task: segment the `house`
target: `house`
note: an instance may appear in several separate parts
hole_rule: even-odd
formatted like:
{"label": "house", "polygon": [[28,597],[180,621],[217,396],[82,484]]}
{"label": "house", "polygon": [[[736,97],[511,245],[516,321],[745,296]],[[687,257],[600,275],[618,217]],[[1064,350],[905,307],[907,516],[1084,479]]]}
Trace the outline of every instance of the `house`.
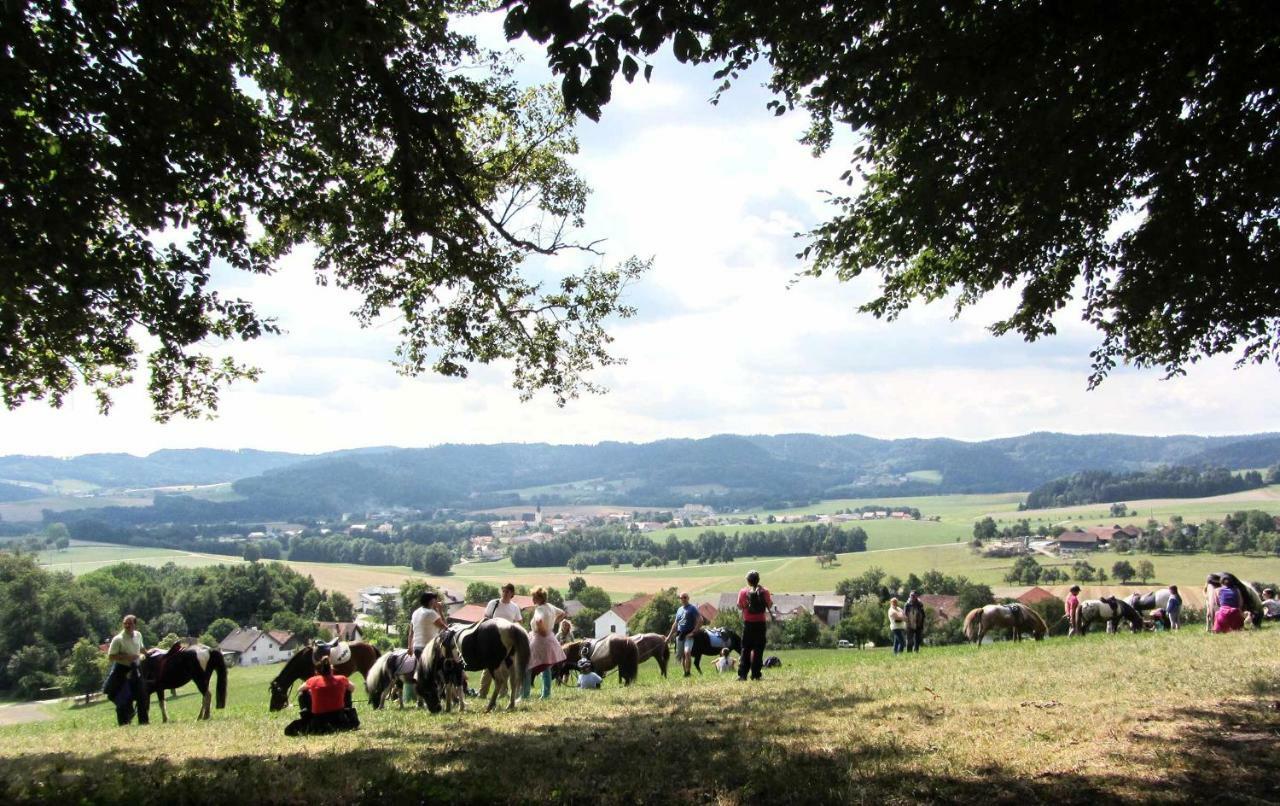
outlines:
{"label": "house", "polygon": [[478,604],[467,604],[449,613],[446,618],[447,624],[459,624],[466,625],[475,623],[484,619],[485,615],[486,606]]}
{"label": "house", "polygon": [[[792,594],[772,593],[773,609],[776,618],[784,621],[801,614],[812,614],[830,626],[838,623],[843,613],[844,597],[834,593],[812,593]],[[720,611],[737,610],[738,593],[734,592],[721,593],[717,606]]]}
{"label": "house", "polygon": [[270,633],[251,627],[243,627],[232,631],[218,644],[225,658],[234,665],[250,666],[282,662],[286,660],[293,654],[292,650],[282,647],[282,638],[286,644],[293,639],[293,634],[281,631]]}
{"label": "house", "polygon": [[834,594],[818,594],[814,596],[812,613],[830,627],[838,624],[843,615],[845,600],[844,595]]}
{"label": "house", "polygon": [[343,641],[363,641],[363,633],[359,625],[354,622],[316,621],[315,623],[322,632],[327,632],[336,639]]}
{"label": "house", "polygon": [[1099,538],[1091,532],[1062,532],[1055,540],[1060,552],[1067,553],[1078,551],[1089,551],[1096,550],[1099,546]]}
{"label": "house", "polygon": [[709,624],[715,619],[718,614],[718,608],[709,602],[705,602],[698,605],[698,610],[705,623]]}
{"label": "house", "polygon": [[640,609],[653,599],[653,594],[646,594],[615,605],[595,620],[595,638],[599,639],[611,634],[628,635],[628,622]]}
{"label": "house", "polygon": [[571,600],[573,599],[564,601],[563,608],[568,618],[573,618],[576,614],[585,608],[578,600]]}
{"label": "house", "polygon": [[380,608],[383,596],[398,597],[400,592],[399,587],[389,586],[374,586],[359,590],[356,607],[359,612],[366,613],[377,613]]}
{"label": "house", "polygon": [[960,612],[959,596],[935,594],[922,594],[917,597],[925,606],[927,610],[932,610],[934,614],[934,620],[938,623],[943,623],[957,617],[962,617],[966,614]]}
{"label": "house", "polygon": [[298,649],[302,642],[296,638],[293,633],[285,630],[269,630],[268,634],[277,644],[282,652],[287,652],[290,656]]}

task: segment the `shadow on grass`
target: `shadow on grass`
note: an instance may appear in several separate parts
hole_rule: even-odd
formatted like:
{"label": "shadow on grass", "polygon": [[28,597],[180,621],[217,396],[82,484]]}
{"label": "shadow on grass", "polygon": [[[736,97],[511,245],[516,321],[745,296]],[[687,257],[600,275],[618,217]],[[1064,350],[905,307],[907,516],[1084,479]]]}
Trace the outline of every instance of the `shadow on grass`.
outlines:
{"label": "shadow on grass", "polygon": [[[1155,803],[1199,802],[1229,793],[1272,803],[1280,796],[1280,753],[1274,741],[1280,715],[1261,705],[1178,711],[1140,722],[1126,746],[1130,754],[1113,759],[1104,772],[1047,773],[1016,769],[993,757],[966,774],[935,773],[919,753],[890,739],[857,739],[843,743],[823,743],[802,725],[770,723],[763,736],[760,711],[743,718],[731,707],[690,698],[623,718],[569,717],[518,736],[472,717],[424,717],[427,736],[371,720],[350,745],[350,737],[298,739],[295,752],[278,752],[280,747],[219,758],[153,759],[110,752],[46,753],[0,758],[0,792],[7,801],[295,803],[529,802],[634,803],[664,801],[794,803],[820,802],[873,803],[1095,804],[1146,800]],[[767,688],[757,692],[756,708],[770,709],[792,699],[792,692]],[[851,706],[848,694],[825,698],[804,690],[816,709]],[[1176,767],[1165,763],[1171,751],[1197,762]],[[918,727],[923,712],[894,710]]]}

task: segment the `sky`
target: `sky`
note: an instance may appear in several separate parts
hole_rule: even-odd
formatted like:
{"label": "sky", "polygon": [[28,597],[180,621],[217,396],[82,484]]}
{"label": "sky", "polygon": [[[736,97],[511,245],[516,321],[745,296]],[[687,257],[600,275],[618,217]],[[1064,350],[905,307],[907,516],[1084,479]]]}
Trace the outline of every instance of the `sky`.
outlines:
{"label": "sky", "polygon": [[[589,376],[610,390],[557,407],[548,394],[520,403],[507,366],[474,367],[469,379],[400,376],[392,364],[398,333],[393,320],[362,330],[352,315],[356,297],[315,283],[308,249],[290,255],[269,278],[222,271],[215,281],[222,293],[251,300],[262,314],[276,317],[287,333],[238,346],[236,356],[263,369],[262,381],[226,388],[215,420],[153,422],[143,382],[116,394],[111,414],[100,416],[90,394],[76,392],[57,410],[40,401],[0,414],[0,454],[74,455],[101,452],[149,453],[162,448],[250,448],[308,453],[375,445],[422,447],[445,443],[646,441],[717,434],[854,433],[884,438],[933,437],[979,440],[1032,432],[1222,435],[1278,430],[1274,402],[1280,395],[1280,371],[1264,365],[1235,370],[1230,356],[1206,360],[1180,378],[1164,381],[1159,371],[1120,368],[1098,390],[1088,391],[1089,352],[1100,340],[1071,307],[1058,317],[1059,335],[1030,345],[1016,336],[992,337],[986,327],[1013,309],[1013,292],[996,293],[956,318],[946,301],[912,309],[892,323],[855,311],[876,293],[875,277],[842,284],[830,278],[796,278],[805,265],[794,257],[805,242],[795,237],[829,215],[822,191],[836,191],[848,151],[838,148],[818,160],[798,140],[807,122],[800,112],[776,117],[765,106],[764,74],[747,74],[717,107],[708,102],[716,83],[709,69],[684,66],[662,56],[649,84],[619,85],[600,123],[579,123],[580,153],[573,162],[593,189],[584,237],[604,239],[605,260],[612,265],[632,255],[654,258],[654,267],[627,291],[638,316],[613,325],[614,351],[628,361]],[[524,46],[520,77],[533,82],[550,78],[536,50]],[[492,39],[491,20],[477,29]]]}

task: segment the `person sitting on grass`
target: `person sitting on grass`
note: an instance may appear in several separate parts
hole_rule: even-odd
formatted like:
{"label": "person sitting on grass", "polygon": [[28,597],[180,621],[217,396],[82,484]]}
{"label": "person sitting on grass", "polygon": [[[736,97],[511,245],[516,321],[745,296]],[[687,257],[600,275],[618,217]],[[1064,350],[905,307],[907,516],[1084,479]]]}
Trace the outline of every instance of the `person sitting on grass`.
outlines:
{"label": "person sitting on grass", "polygon": [[734,671],[735,667],[735,661],[730,655],[730,651],[727,647],[722,649],[719,657],[715,662],[715,667],[718,672],[722,673]]}
{"label": "person sitting on grass", "polygon": [[1275,590],[1271,588],[1266,588],[1263,592],[1262,608],[1264,620],[1280,620],[1280,600],[1277,599]]}
{"label": "person sitting on grass", "polygon": [[323,656],[316,665],[316,674],[305,682],[299,695],[300,717],[285,728],[285,736],[320,734],[358,729],[359,720],[351,699],[354,688],[347,677],[333,673],[329,658]]}
{"label": "person sitting on grass", "polygon": [[578,663],[579,674],[578,683],[578,687],[582,689],[599,689],[602,682],[601,676],[595,672],[589,659],[583,658]]}

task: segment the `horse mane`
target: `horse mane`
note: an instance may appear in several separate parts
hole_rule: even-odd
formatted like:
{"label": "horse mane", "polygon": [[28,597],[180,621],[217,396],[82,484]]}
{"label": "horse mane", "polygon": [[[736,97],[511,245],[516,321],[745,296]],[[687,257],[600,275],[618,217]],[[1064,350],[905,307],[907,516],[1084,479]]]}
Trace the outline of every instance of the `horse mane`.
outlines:
{"label": "horse mane", "polygon": [[1021,609],[1025,617],[1029,617],[1034,626],[1032,631],[1042,638],[1048,635],[1048,626],[1042,617],[1037,611],[1030,607],[1022,606]]}
{"label": "horse mane", "polygon": [[386,665],[389,658],[393,657],[393,653],[389,653],[378,658],[370,668],[364,680],[368,700],[372,708],[377,709],[381,707],[382,693],[389,685],[388,681],[391,677],[386,671]]}

